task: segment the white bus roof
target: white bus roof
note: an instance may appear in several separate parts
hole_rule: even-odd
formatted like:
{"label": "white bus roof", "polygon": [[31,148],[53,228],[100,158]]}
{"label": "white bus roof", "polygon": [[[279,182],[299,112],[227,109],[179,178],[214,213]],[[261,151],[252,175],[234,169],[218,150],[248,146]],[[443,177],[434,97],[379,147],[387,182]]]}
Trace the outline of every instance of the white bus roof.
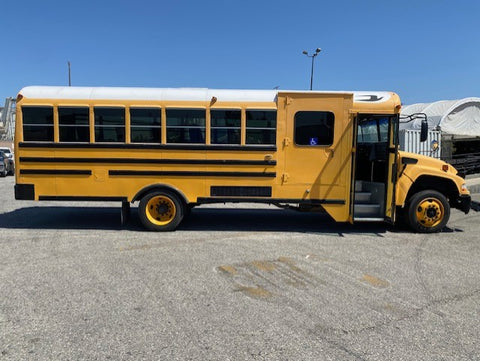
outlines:
{"label": "white bus roof", "polygon": [[369,103],[382,103],[388,101],[392,96],[392,92],[364,91],[308,91],[276,90],[248,90],[226,89],[188,88],[146,88],[124,87],[70,87],[48,86],[29,86],[20,90],[19,94],[25,98],[44,99],[66,99],[89,100],[103,100],[107,99],[116,100],[152,100],[161,101],[165,100],[170,101],[209,101],[215,96],[219,101],[242,102],[275,102],[279,93],[301,93],[310,94],[314,93],[323,94],[354,94],[354,102]]}

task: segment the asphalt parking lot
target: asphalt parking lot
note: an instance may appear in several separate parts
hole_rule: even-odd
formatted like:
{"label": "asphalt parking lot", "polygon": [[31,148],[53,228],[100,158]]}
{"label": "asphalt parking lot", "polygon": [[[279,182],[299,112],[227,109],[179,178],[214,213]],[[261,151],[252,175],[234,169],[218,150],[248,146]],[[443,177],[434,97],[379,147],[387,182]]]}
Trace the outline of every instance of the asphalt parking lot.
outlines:
{"label": "asphalt parking lot", "polygon": [[195,209],[177,232],[158,234],[143,231],[134,207],[129,225],[120,226],[120,205],[115,203],[67,203],[14,201],[13,196],[14,177],[0,178],[0,360],[480,360],[480,338],[480,213],[464,214],[453,209],[448,228],[440,234],[424,235],[376,224],[336,224],[323,215],[299,213],[269,207],[250,209],[226,209],[221,206]]}

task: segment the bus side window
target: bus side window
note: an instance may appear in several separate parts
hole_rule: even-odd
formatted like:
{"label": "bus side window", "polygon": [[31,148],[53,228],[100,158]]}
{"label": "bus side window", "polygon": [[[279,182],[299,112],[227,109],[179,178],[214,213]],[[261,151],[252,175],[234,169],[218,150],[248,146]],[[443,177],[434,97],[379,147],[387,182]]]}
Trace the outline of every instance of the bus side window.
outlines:
{"label": "bus side window", "polygon": [[66,107],[58,106],[59,124],[59,138],[60,142],[89,142],[89,107]]}
{"label": "bus side window", "polygon": [[53,106],[51,106],[22,106],[23,139],[25,141],[41,141],[54,142]]}
{"label": "bus side window", "polygon": [[206,113],[206,109],[166,109],[167,143],[201,144],[205,144]]}
{"label": "bus side window", "polygon": [[246,144],[259,145],[276,145],[276,111],[272,110],[246,110]]}
{"label": "bus side window", "polygon": [[131,143],[161,143],[161,108],[134,108],[130,108],[131,134]]}
{"label": "bus side window", "polygon": [[211,144],[240,144],[241,130],[241,110],[213,110],[213,108],[210,112],[211,116]]}
{"label": "bus side window", "polygon": [[333,144],[334,136],[334,115],[332,112],[324,111],[298,111],[294,117],[294,136],[296,145],[317,146],[329,146]]}
{"label": "bus side window", "polygon": [[94,107],[95,121],[95,142],[112,142],[121,143],[125,142],[125,108],[115,107]]}

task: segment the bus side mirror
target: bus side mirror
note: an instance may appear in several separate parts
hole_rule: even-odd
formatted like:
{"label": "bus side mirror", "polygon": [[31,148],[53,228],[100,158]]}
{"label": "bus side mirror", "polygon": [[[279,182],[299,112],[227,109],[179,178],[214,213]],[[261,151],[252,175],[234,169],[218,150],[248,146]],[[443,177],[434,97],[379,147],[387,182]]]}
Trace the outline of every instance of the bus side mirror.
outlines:
{"label": "bus side mirror", "polygon": [[428,134],[428,122],[426,118],[424,118],[423,120],[422,118],[421,127],[420,138],[420,142],[424,142],[427,140]]}

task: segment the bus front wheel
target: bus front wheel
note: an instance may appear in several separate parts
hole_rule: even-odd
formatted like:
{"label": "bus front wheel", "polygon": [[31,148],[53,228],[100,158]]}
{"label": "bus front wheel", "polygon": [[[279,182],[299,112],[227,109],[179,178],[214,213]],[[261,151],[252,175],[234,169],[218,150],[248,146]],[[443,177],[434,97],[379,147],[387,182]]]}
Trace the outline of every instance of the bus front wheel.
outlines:
{"label": "bus front wheel", "polygon": [[409,202],[406,214],[406,219],[409,226],[415,231],[421,233],[433,233],[442,230],[446,225],[449,219],[450,213],[450,207],[448,201],[444,195],[434,190],[425,190],[417,193],[412,196]]}
{"label": "bus front wheel", "polygon": [[175,230],[184,217],[185,209],[184,203],[180,200],[178,196],[172,192],[160,190],[146,194],[141,200],[138,208],[140,220],[147,229],[154,231],[170,231]]}

